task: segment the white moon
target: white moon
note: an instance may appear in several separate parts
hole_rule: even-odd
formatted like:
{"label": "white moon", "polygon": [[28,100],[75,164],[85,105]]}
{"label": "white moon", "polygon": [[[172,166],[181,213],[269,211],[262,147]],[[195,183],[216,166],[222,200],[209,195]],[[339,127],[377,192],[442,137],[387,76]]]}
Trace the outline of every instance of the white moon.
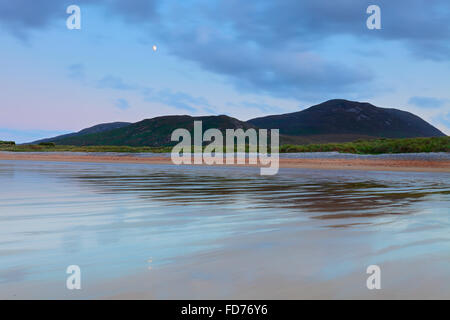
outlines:
{"label": "white moon", "polygon": [[152,48],[154,52],[155,51],[156,53],[157,49],[157,46],[155,45],[154,44]]}

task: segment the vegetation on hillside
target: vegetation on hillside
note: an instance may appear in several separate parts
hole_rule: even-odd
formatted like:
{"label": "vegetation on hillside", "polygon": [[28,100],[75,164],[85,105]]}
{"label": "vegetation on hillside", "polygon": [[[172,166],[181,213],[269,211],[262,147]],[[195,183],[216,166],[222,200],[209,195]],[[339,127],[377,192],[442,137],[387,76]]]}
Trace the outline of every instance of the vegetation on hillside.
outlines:
{"label": "vegetation on hillside", "polygon": [[200,117],[182,116],[166,116],[143,120],[117,129],[79,135],[73,135],[59,139],[51,140],[57,145],[97,146],[103,145],[106,146],[127,146],[140,147],[147,146],[151,147],[172,146],[178,143],[170,139],[175,128],[180,128],[187,129],[193,138],[194,126],[194,121],[202,121],[202,131],[212,128],[218,129],[223,132],[227,129],[236,129],[241,128],[245,130],[254,127],[247,123],[228,116],[220,115],[222,116],[204,116]]}
{"label": "vegetation on hillside", "polygon": [[0,140],[0,146],[14,146],[15,144],[15,142],[13,141],[4,141]]}
{"label": "vegetation on hillside", "polygon": [[432,138],[416,138],[394,139],[387,139],[383,138],[372,140],[358,140],[354,142],[344,143],[315,144],[307,145],[284,145],[280,148],[280,152],[286,153],[303,152],[326,152],[335,151],[343,153],[368,154],[399,153],[412,153],[435,152],[450,152],[450,137],[434,137]]}
{"label": "vegetation on hillside", "polygon": [[368,103],[364,103],[339,99],[333,99],[311,107],[301,111],[291,113],[261,117],[249,120],[248,122],[259,128],[280,128],[280,134],[293,136],[320,135],[354,134],[378,137],[394,138],[427,137],[436,137],[445,136],[441,131],[414,114],[396,109],[379,108]]}
{"label": "vegetation on hillside", "polygon": [[41,142],[37,145],[42,146],[51,147],[55,147],[55,143],[51,142]]}
{"label": "vegetation on hillside", "polygon": [[[303,145],[283,145],[279,148],[281,153],[310,152],[328,152],[335,151],[343,153],[368,154],[397,153],[447,152],[450,152],[450,137],[435,137],[431,138],[420,138],[390,139],[358,140],[354,142],[344,143],[313,144]],[[119,146],[65,146],[46,143],[42,143],[38,145],[26,145],[0,144],[0,151],[27,152],[113,152],[136,153],[171,153],[172,147],[141,147]]]}

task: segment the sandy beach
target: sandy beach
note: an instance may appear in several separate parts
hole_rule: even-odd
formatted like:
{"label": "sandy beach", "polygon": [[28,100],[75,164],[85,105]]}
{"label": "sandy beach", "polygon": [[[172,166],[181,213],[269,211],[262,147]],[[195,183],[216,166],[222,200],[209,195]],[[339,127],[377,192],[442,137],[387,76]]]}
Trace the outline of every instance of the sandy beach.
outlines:
{"label": "sandy beach", "polygon": [[[282,155],[282,166],[297,166],[283,169],[275,176],[262,176],[253,168],[240,168],[169,165],[171,159],[154,154],[0,153],[0,172],[0,181],[3,187],[0,208],[0,299],[383,299],[448,299],[450,292],[449,254],[450,224],[448,208],[450,203],[448,166],[443,168],[447,155],[358,156],[339,154]],[[369,265],[378,265],[382,271],[382,290],[369,290],[366,286]],[[68,290],[66,269],[73,264],[81,268],[81,290]],[[301,169],[306,167],[384,170],[405,170],[410,170],[440,170],[448,172],[410,172]],[[398,159],[425,159],[421,165]],[[379,158],[399,160],[382,166]],[[298,157],[323,157],[317,161]]]}
{"label": "sandy beach", "polygon": [[[409,160],[389,159],[332,159],[328,158],[304,159],[286,159],[280,158],[280,168],[294,168],[313,169],[336,170],[351,170],[374,171],[403,171],[426,172],[450,172],[450,161],[419,160],[413,159]],[[170,158],[166,156],[142,157],[127,155],[122,156],[112,155],[88,155],[52,153],[42,154],[0,152],[0,160],[48,161],[61,162],[77,162],[100,163],[122,163],[145,164],[173,164]],[[243,166],[255,166],[247,164]]]}

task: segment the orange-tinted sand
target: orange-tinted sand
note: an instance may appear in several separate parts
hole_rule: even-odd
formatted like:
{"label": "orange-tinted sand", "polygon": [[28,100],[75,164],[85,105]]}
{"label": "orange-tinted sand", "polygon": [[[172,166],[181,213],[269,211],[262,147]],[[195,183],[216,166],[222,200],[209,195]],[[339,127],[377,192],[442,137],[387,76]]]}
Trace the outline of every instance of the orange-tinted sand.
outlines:
{"label": "orange-tinted sand", "polygon": [[[325,169],[334,170],[356,170],[379,171],[408,171],[431,172],[450,172],[450,161],[434,161],[412,160],[401,160],[357,159],[280,159],[280,168],[287,168]],[[133,156],[96,155],[56,154],[51,153],[45,154],[14,153],[0,153],[0,160],[17,160],[40,161],[73,162],[113,163],[159,164],[172,164],[170,157],[158,156],[145,158]]]}

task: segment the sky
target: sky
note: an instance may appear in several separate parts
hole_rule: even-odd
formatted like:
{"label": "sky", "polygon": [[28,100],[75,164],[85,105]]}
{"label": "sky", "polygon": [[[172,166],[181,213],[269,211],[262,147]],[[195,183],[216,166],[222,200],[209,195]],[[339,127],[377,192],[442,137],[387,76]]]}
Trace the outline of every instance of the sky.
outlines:
{"label": "sky", "polygon": [[[96,124],[117,121],[134,122],[157,116],[174,114],[211,115],[224,114],[244,120],[266,115],[299,111],[316,104],[336,98],[368,102],[380,107],[396,108],[416,114],[450,135],[450,2],[446,0],[271,0],[126,0],[0,0],[0,140],[13,140],[19,143],[79,130]],[[67,29],[66,21],[70,15],[65,11],[69,5],[78,5],[81,11],[81,29]],[[371,4],[379,6],[381,14],[381,29],[368,29],[366,23],[370,15],[366,11]]]}

